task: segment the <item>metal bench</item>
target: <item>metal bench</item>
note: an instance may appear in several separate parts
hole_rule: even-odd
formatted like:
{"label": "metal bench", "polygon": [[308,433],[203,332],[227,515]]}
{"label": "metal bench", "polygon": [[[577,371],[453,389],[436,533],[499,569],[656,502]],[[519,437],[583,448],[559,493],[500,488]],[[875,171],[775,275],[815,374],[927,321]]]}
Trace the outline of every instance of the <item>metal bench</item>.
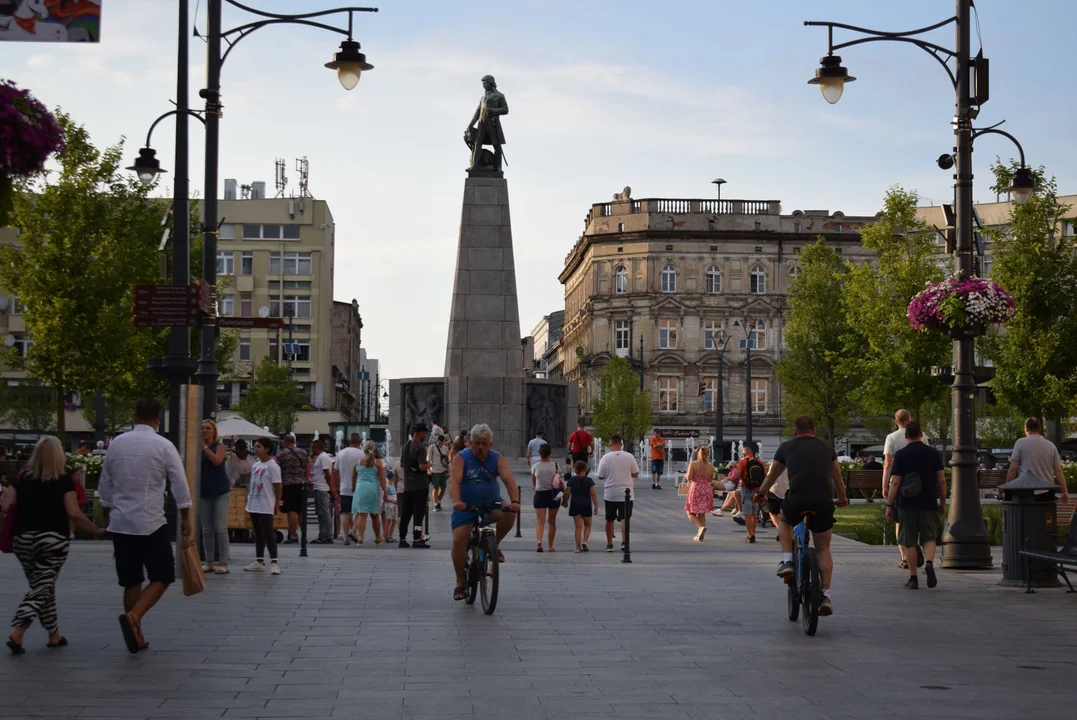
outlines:
{"label": "metal bench", "polygon": [[1068,593],[1076,592],[1067,575],[1065,566],[1077,567],[1077,523],[1073,522],[1073,517],[1071,513],[1069,523],[1069,530],[1063,547],[1057,552],[1019,551],[1019,555],[1025,558],[1027,575],[1029,579],[1026,593],[1035,593],[1031,586],[1032,578],[1031,568],[1027,566],[1031,560],[1037,560],[1044,561],[1052,565],[1054,572],[1064,580],[1069,588]]}
{"label": "metal bench", "polygon": [[[876,495],[881,492],[882,486],[882,470],[849,470],[846,479],[846,487],[848,491],[859,490],[868,503],[871,503]],[[866,495],[868,490],[872,491],[870,496]]]}

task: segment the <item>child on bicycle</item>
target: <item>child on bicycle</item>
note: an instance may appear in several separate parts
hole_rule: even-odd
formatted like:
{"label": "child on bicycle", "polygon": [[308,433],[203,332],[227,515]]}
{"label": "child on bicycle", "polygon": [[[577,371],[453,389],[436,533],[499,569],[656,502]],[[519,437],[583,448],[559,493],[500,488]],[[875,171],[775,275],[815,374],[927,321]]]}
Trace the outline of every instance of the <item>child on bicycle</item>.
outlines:
{"label": "child on bicycle", "polygon": [[587,543],[591,532],[593,515],[597,515],[599,508],[594,480],[588,476],[588,463],[579,461],[574,464],[575,475],[567,482],[567,496],[569,511],[569,516],[573,518],[575,526],[575,553],[589,552]]}

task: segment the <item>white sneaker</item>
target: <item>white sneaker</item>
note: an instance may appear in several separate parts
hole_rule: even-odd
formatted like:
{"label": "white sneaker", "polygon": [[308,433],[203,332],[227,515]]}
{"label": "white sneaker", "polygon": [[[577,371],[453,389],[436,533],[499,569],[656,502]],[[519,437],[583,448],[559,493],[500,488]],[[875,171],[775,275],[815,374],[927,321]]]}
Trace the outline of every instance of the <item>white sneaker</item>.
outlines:
{"label": "white sneaker", "polygon": [[724,515],[723,511],[719,509],[719,510],[712,511],[712,515],[716,517],[723,517]]}
{"label": "white sneaker", "polygon": [[271,572],[270,570],[271,575],[278,575],[282,574],[282,571],[277,563],[273,562],[271,566]]}
{"label": "white sneaker", "polygon": [[730,516],[734,518],[742,517],[743,513],[740,511],[736,511]]}
{"label": "white sneaker", "polygon": [[265,572],[265,567],[264,563],[256,561],[250,564],[244,568],[244,572]]}

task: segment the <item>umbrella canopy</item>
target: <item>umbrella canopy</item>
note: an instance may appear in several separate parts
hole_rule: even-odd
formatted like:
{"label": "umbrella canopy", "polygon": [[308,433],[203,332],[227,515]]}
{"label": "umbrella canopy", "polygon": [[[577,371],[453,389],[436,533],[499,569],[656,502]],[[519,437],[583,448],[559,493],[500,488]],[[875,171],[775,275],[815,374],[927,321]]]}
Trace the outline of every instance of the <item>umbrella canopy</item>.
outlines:
{"label": "umbrella canopy", "polygon": [[218,433],[221,438],[231,438],[258,439],[272,434],[260,427],[251,423],[239,416],[232,416],[219,420],[217,424]]}

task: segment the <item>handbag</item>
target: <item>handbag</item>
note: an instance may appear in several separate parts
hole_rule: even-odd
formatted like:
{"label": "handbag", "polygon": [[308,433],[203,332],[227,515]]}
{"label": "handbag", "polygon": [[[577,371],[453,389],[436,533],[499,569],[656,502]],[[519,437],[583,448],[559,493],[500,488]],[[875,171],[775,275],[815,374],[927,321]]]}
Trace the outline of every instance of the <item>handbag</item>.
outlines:
{"label": "handbag", "polygon": [[[9,554],[13,552],[13,543],[17,512],[17,502],[10,505],[4,516],[3,524],[0,528],[0,552]],[[12,484],[14,488],[22,474],[21,471]]]}
{"label": "handbag", "polygon": [[180,570],[184,596],[190,596],[202,592],[206,586],[205,576],[202,570],[201,564],[193,541],[188,547],[180,551]]}

